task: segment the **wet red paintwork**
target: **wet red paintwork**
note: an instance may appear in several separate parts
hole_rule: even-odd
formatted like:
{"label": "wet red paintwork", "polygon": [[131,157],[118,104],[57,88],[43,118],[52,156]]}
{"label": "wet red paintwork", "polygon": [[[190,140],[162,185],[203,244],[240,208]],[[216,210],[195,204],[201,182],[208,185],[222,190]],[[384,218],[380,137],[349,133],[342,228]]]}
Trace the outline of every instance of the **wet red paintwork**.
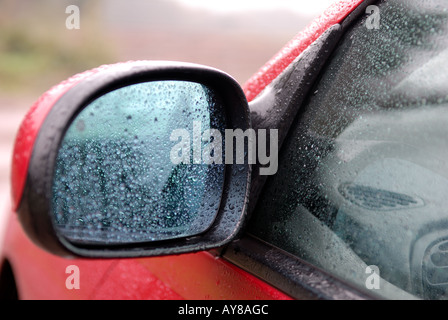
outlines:
{"label": "wet red paintwork", "polygon": [[[68,259],[55,256],[48,253],[35,246],[24,233],[15,215],[11,215],[5,245],[6,255],[14,269],[17,281],[17,286],[21,299],[65,299],[116,299],[123,300],[130,299],[134,300],[155,299],[175,300],[184,299],[196,300],[201,299],[228,299],[232,300],[247,299],[261,299],[265,300],[290,298],[257,278],[220,258],[215,257],[207,252],[152,258],[126,259]],[[66,273],[67,266],[75,265],[79,268],[80,282],[80,288],[68,290],[66,286],[66,279],[72,273]]]}
{"label": "wet red paintwork", "polygon": [[[20,298],[25,299],[291,299],[287,296],[259,279],[231,264],[206,252],[154,258],[126,259],[67,259],[54,256],[38,248],[28,239],[17,220],[17,215],[11,213],[4,244],[4,257],[8,259],[15,273]],[[12,173],[12,213],[17,208],[24,187],[29,160],[38,131],[48,113],[57,99],[73,86],[99,70],[94,69],[75,76],[46,92],[31,108],[19,129],[13,154]],[[344,0],[335,4],[328,9],[307,28],[293,39],[256,74],[243,86],[249,102],[254,98],[277,76],[310,44],[330,26],[339,22],[363,1],[361,0]],[[66,289],[65,282],[69,274],[64,272],[69,265],[78,265],[80,272],[80,289]]]}

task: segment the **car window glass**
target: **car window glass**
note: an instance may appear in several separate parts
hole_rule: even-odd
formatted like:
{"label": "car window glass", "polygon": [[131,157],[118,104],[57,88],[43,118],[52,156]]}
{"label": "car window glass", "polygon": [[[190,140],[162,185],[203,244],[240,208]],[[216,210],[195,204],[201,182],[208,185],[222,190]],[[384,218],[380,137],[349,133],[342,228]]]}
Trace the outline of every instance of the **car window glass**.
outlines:
{"label": "car window glass", "polygon": [[268,181],[256,209],[251,223],[250,232],[256,236],[366,290],[390,298],[410,298],[415,297],[431,299],[448,298],[448,144],[448,1],[437,0],[427,1],[392,0],[378,3],[373,9],[379,21],[372,27],[371,15],[366,14],[347,31],[323,72],[307,103],[302,107],[297,120],[280,153],[278,173]]}

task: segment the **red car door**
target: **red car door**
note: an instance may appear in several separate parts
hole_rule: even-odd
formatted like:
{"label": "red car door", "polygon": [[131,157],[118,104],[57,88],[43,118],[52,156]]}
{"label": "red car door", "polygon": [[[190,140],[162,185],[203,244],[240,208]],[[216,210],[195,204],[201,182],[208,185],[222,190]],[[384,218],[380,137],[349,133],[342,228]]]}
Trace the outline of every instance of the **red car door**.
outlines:
{"label": "red car door", "polygon": [[[26,174],[30,150],[44,117],[56,99],[83,76],[77,76],[49,91],[39,99],[29,112],[23,123],[17,139],[14,151],[12,188],[14,193],[4,246],[3,258],[14,273],[19,298],[24,299],[291,299],[291,297],[248,272],[241,269],[220,256],[218,252],[211,251],[162,257],[122,259],[67,259],[54,256],[37,247],[25,234],[14,212],[18,202]],[[339,23],[361,4],[363,0],[343,0],[333,5],[293,39],[256,74],[243,86],[248,100],[252,100],[298,56],[332,25]],[[79,272],[80,282],[79,289],[68,289],[73,270]],[[76,270],[69,266],[77,266]]]}

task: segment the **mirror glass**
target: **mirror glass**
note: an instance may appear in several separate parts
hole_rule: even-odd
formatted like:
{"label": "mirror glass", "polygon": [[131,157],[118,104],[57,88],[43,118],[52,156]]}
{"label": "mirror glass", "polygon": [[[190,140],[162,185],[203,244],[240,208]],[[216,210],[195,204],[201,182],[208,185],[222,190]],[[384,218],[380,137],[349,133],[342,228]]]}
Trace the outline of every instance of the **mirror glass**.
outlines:
{"label": "mirror glass", "polygon": [[86,244],[123,244],[164,240],[197,235],[207,230],[213,222],[219,208],[224,180],[224,162],[221,158],[223,143],[225,121],[224,108],[218,94],[202,84],[185,81],[152,81],[127,86],[111,91],[88,104],[74,119],[67,130],[60,146],[53,178],[52,210],[55,227],[61,235],[73,243]]}

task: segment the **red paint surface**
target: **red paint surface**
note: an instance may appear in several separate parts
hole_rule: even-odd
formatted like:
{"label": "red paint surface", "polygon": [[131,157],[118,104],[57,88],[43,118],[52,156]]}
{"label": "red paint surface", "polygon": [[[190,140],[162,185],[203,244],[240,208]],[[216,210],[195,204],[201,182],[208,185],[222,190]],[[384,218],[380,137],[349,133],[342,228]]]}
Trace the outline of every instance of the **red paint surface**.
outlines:
{"label": "red paint surface", "polygon": [[[289,299],[289,297],[248,273],[229,263],[206,252],[154,258],[128,259],[64,259],[47,253],[34,245],[24,233],[15,214],[11,214],[4,244],[4,255],[10,262],[16,276],[18,290],[22,299],[200,299]],[[117,67],[121,64],[94,69],[75,76],[47,91],[31,108],[20,127],[14,148],[12,168],[12,211],[15,211],[20,202],[33,145],[40,127],[57,99],[79,82],[103,69]],[[328,9],[307,28],[295,37],[256,74],[245,84],[244,89],[249,101],[253,99],[301,53],[331,25],[338,23],[363,1],[361,0],[344,0],[335,4]],[[65,269],[71,265],[79,266],[80,273],[80,289],[67,290],[65,283],[68,276]]]}
{"label": "red paint surface", "polygon": [[[35,246],[24,233],[15,215],[11,215],[5,245],[5,254],[12,266],[16,277],[18,290],[21,299],[43,299],[47,300],[68,299],[97,299],[142,300],[149,299],[158,300],[162,299],[171,300],[187,299],[191,300],[220,299],[291,299],[257,278],[220,258],[216,258],[207,252],[152,258],[128,259],[65,259],[50,254]],[[71,274],[66,272],[66,268],[71,265],[76,265],[80,272],[80,289],[67,289],[66,280]]]}

